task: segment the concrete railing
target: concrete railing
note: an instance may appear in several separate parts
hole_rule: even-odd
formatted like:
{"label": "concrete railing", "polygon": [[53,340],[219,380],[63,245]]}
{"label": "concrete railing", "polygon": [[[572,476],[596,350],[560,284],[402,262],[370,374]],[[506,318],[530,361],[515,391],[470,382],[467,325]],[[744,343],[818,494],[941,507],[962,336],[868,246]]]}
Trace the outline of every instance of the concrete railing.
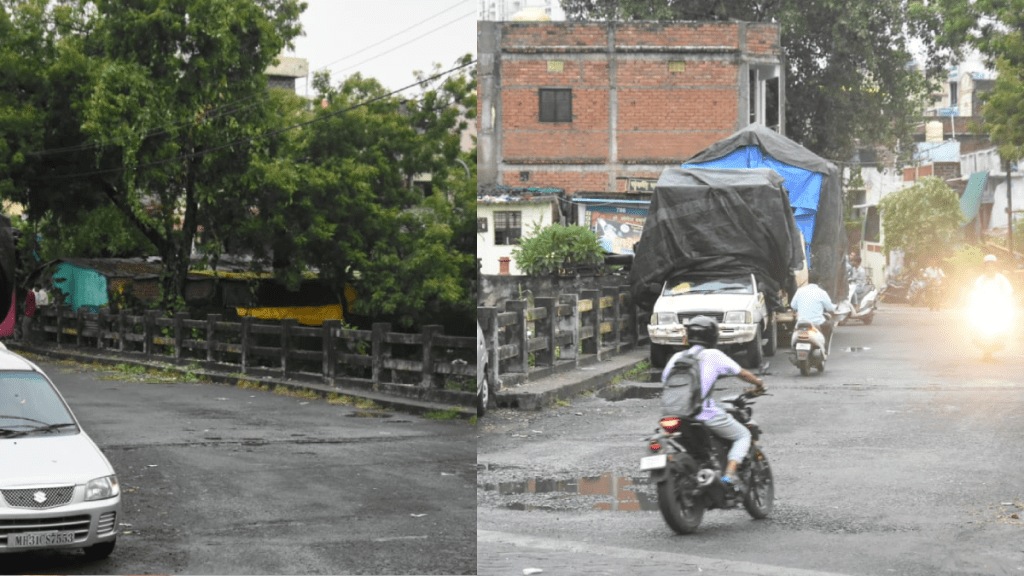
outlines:
{"label": "concrete railing", "polygon": [[504,384],[518,384],[530,378],[544,377],[557,371],[571,369],[650,342],[646,332],[647,315],[642,315],[631,300],[628,286],[598,290],[583,290],[576,294],[563,294],[526,300],[509,300],[501,307],[478,307],[478,319],[484,332],[490,357],[488,365],[492,379],[500,378]]}
{"label": "concrete railing", "polygon": [[476,357],[474,337],[444,335],[442,326],[424,326],[419,334],[392,332],[390,323],[374,323],[371,330],[344,329],[339,321],[328,321],[319,327],[300,326],[296,321],[262,322],[247,318],[227,322],[218,315],[210,315],[203,319],[192,319],[185,313],[166,318],[152,311],[143,315],[73,312],[67,308],[46,305],[32,318],[23,320],[23,339],[28,345],[93,350],[132,359],[163,361],[246,375],[279,377],[312,380],[330,385],[351,387],[470,406],[475,398]]}

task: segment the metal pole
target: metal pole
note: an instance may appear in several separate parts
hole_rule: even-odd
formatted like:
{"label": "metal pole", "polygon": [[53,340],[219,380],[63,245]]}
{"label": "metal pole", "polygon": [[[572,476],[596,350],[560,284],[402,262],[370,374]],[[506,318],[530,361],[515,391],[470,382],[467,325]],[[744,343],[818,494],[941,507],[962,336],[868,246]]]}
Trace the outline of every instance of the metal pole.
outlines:
{"label": "metal pole", "polygon": [[1008,159],[1006,166],[1007,178],[1007,205],[1008,227],[1008,247],[1010,254],[1011,262],[1015,262],[1016,258],[1015,257],[1013,235],[1013,218],[1012,195],[1011,180],[1012,182],[1012,174],[1011,170],[1012,164]]}

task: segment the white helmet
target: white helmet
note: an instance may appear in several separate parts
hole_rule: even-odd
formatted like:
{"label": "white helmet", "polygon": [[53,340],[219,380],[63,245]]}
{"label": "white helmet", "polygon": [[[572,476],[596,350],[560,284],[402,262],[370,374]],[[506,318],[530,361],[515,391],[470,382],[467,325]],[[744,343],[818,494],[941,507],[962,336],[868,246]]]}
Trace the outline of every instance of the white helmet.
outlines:
{"label": "white helmet", "polygon": [[998,262],[996,256],[992,254],[989,254],[984,257],[983,262],[987,263],[991,262],[992,263]]}

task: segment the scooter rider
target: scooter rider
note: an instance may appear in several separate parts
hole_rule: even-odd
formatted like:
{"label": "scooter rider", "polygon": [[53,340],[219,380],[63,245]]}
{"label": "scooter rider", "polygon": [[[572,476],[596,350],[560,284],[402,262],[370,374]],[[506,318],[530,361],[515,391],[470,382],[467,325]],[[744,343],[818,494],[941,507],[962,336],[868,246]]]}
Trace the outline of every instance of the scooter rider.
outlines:
{"label": "scooter rider", "polygon": [[709,393],[718,378],[724,376],[738,376],[743,380],[753,385],[760,391],[764,390],[763,380],[747,370],[742,368],[724,353],[716,348],[718,342],[719,326],[715,320],[706,316],[695,316],[686,326],[687,341],[692,346],[689,350],[677,353],[670,358],[662,372],[661,381],[666,381],[674,365],[681,355],[689,353],[696,354],[700,363],[701,383],[701,394],[706,397],[702,411],[695,417],[717,436],[732,442],[727,458],[728,462],[722,478],[723,482],[730,485],[738,492],[742,494],[745,489],[737,475],[737,469],[749,450],[751,439],[750,431],[715,403]]}
{"label": "scooter rider", "polygon": [[867,274],[861,263],[861,256],[855,252],[852,252],[849,258],[849,263],[847,271],[848,282],[854,283],[856,288],[855,293],[850,295],[851,303],[855,306],[859,305],[861,298],[865,295],[868,290]]}
{"label": "scooter rider", "polygon": [[825,313],[835,313],[835,307],[829,296],[818,284],[821,275],[813,269],[809,274],[808,283],[798,289],[791,299],[790,305],[797,314],[797,322],[806,321],[810,322],[824,335],[826,343],[824,352],[827,356],[830,346],[833,329],[831,319],[826,317]]}

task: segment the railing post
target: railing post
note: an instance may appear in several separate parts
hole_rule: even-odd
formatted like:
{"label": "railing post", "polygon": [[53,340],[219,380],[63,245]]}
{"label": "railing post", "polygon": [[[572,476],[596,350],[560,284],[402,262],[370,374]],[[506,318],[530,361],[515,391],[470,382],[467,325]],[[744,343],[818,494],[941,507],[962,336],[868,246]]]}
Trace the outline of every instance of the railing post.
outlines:
{"label": "railing post", "polygon": [[325,320],[322,325],[322,352],[323,363],[322,372],[325,383],[334,383],[336,375],[338,351],[335,343],[341,329],[341,322],[337,320]]}
{"label": "railing post", "polygon": [[518,348],[518,356],[513,364],[517,372],[525,374],[529,374],[529,362],[528,333],[526,315],[526,310],[528,306],[528,301],[524,300],[514,300],[506,302],[506,311],[515,313],[516,318],[511,331],[513,335],[510,342]]}
{"label": "railing post", "polygon": [[187,315],[185,312],[176,312],[173,318],[174,344],[174,358],[178,359],[182,358],[183,354],[184,326],[183,322]]}
{"label": "railing post", "polygon": [[240,356],[241,373],[246,374],[249,366],[249,354],[251,334],[252,317],[245,316],[240,319],[241,323],[240,330],[240,345],[241,349]]}
{"label": "railing post", "polygon": [[443,326],[437,325],[425,325],[422,329],[422,370],[421,387],[426,388],[431,388],[435,386],[434,366],[436,353],[435,348],[435,340],[437,336],[443,333]]}
{"label": "railing post", "polygon": [[391,329],[390,323],[374,323],[372,326],[372,374],[373,390],[379,389],[379,384],[384,383],[384,362],[386,358],[390,357],[390,346],[386,340],[386,335]]}
{"label": "railing post", "polygon": [[83,342],[84,320],[84,308],[79,308],[76,313],[75,320],[76,340],[75,342],[77,347],[81,347]]}
{"label": "railing post", "polygon": [[624,321],[624,328],[627,333],[627,344],[630,349],[636,349],[639,345],[639,311],[633,302],[629,286],[618,286],[619,297],[622,312],[627,315]]}
{"label": "railing post", "polygon": [[534,299],[535,307],[544,309],[546,313],[546,320],[535,325],[537,336],[545,339],[546,343],[545,349],[537,353],[536,361],[537,365],[541,365],[554,366],[556,358],[555,350],[556,346],[557,323],[556,318],[556,309],[557,303],[555,298],[551,297],[538,297]]}
{"label": "railing post", "polygon": [[118,342],[118,350],[122,352],[127,349],[127,312],[123,309],[118,312],[117,326]]}
{"label": "railing post", "polygon": [[100,350],[107,348],[105,338],[106,327],[109,321],[109,313],[105,310],[101,310],[97,316],[97,349]]}
{"label": "railing post", "polygon": [[579,298],[577,294],[563,294],[559,296],[560,305],[570,309],[570,314],[564,318],[559,317],[560,332],[571,334],[571,340],[560,353],[563,360],[572,360],[578,367],[580,354],[580,323]]}
{"label": "railing post", "polygon": [[600,360],[600,347],[601,343],[600,324],[600,292],[597,290],[581,290],[579,299],[583,302],[589,302],[589,310],[581,313],[580,322],[581,328],[585,327],[592,328],[593,337],[587,339],[582,342],[582,353],[586,355],[592,354],[597,356]]}
{"label": "railing post", "polygon": [[499,328],[497,322],[497,309],[493,307],[477,307],[478,312],[477,317],[484,335],[488,357],[487,361],[488,369],[488,377],[490,382],[495,383],[499,381],[500,371],[500,351]]}
{"label": "railing post", "polygon": [[56,343],[59,348],[63,344],[64,336],[64,327],[65,317],[63,303],[58,303],[56,307],[56,312],[57,316],[56,321]]}
{"label": "railing post", "polygon": [[291,350],[292,340],[292,332],[297,323],[296,319],[284,319],[281,323],[281,367],[282,373],[286,378],[289,373],[289,358]]}
{"label": "railing post", "polygon": [[217,314],[209,314],[207,318],[206,335],[207,361],[211,362],[215,359],[216,337],[216,325],[221,319],[221,315]]}
{"label": "railing post", "polygon": [[156,328],[156,311],[146,311],[144,315],[144,329],[143,352],[148,356],[154,355],[154,343]]}
{"label": "railing post", "polygon": [[617,288],[606,288],[601,291],[605,298],[611,298],[610,320],[604,317],[604,307],[599,314],[599,326],[606,321],[610,324],[611,330],[609,334],[609,343],[613,348],[614,352],[619,352],[621,348],[621,327],[622,325],[620,316],[621,310]]}

